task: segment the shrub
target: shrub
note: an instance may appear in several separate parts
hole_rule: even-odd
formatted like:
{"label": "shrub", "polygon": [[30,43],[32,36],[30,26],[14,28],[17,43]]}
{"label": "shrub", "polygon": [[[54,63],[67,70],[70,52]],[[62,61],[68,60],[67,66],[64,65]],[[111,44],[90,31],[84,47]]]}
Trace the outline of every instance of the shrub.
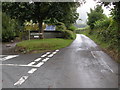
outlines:
{"label": "shrub", "polygon": [[66,30],[66,27],[64,23],[60,22],[59,21],[56,25],[56,31],[59,31]]}
{"label": "shrub", "polygon": [[107,18],[103,20],[99,20],[94,23],[94,27],[97,28],[103,28],[107,29],[110,24],[111,20],[112,19]]}
{"label": "shrub", "polygon": [[12,19],[7,15],[4,13],[2,13],[2,41],[9,41],[15,38],[16,34],[15,30],[16,32],[15,28],[16,30],[17,24],[16,20]]}
{"label": "shrub", "polygon": [[73,25],[71,25],[71,27],[70,25],[68,29],[72,31],[74,31],[78,29]]}
{"label": "shrub", "polygon": [[62,30],[63,38],[68,39],[75,39],[76,35],[76,34],[69,30],[64,30],[63,32]]}

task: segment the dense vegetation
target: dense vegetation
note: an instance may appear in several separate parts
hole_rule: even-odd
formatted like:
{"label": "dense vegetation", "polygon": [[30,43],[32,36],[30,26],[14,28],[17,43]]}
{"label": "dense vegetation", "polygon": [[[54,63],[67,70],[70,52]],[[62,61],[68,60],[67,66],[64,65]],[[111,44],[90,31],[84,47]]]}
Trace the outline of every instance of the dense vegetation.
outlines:
{"label": "dense vegetation", "polygon": [[18,23],[17,20],[13,19],[12,19],[7,15],[4,13],[2,13],[2,40],[5,41],[9,41],[14,39],[15,37],[16,36],[17,36],[18,32],[17,29],[18,29],[17,25],[18,27]]}
{"label": "dense vegetation", "polygon": [[[90,27],[89,31],[87,31],[87,35],[93,39],[99,44],[109,53],[115,58],[115,60],[119,61],[119,55],[120,47],[117,46],[119,46],[118,44],[118,40],[120,40],[119,26],[117,25],[120,25],[118,20],[114,17],[118,17],[118,13],[117,16],[115,11],[116,9],[115,7],[112,11],[112,16],[108,18],[109,17],[107,17],[103,14],[101,6],[97,6],[96,9],[95,7],[93,11],[91,8],[91,12],[88,15],[88,24]],[[94,17],[95,15],[95,19]]]}
{"label": "dense vegetation", "polygon": [[44,29],[43,31],[42,23],[46,20],[50,22],[52,24],[59,22],[63,22],[65,25],[67,27],[74,23],[75,23],[78,18],[79,14],[76,11],[76,10],[80,5],[80,3],[76,2],[60,2],[62,3],[58,2],[36,2],[32,3],[26,2],[12,2],[14,3],[8,2],[3,2],[2,5],[2,11],[6,13],[8,16],[9,14],[12,19],[18,19],[21,25],[26,21],[24,20],[29,20],[27,21],[33,20],[33,22],[38,22],[39,30],[40,33],[43,33],[41,36],[40,34],[40,38],[44,38]]}

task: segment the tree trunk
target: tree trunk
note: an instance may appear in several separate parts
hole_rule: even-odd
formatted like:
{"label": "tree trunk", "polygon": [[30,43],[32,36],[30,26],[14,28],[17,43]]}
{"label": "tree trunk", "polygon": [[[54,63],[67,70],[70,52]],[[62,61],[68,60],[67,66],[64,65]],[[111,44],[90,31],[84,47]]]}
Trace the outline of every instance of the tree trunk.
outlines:
{"label": "tree trunk", "polygon": [[44,32],[42,24],[43,20],[40,20],[39,23],[39,34],[40,32],[39,38],[42,39],[44,38]]}

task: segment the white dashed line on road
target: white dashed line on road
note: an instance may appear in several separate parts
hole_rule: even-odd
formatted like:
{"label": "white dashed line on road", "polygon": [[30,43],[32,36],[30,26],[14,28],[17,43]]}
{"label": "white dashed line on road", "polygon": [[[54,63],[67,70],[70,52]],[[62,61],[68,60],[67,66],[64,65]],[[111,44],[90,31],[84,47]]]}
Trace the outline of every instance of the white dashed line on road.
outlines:
{"label": "white dashed line on road", "polygon": [[44,63],[45,62],[41,62],[36,65],[34,66],[38,67],[42,66]]}
{"label": "white dashed line on road", "polygon": [[54,52],[51,54],[56,54],[58,52]]}
{"label": "white dashed line on road", "polygon": [[[47,53],[42,55],[41,58],[38,58],[34,60],[35,61],[28,63],[30,64],[25,65],[19,64],[0,64],[0,65],[11,66],[18,66],[27,67],[31,67],[33,68],[26,73],[31,74],[33,74],[36,70],[37,72],[38,67],[39,68],[52,57],[60,50],[56,50],[53,52],[47,52]],[[28,78],[30,76],[22,76],[15,84],[14,82],[14,86],[19,86],[23,84]],[[3,61],[13,58],[14,58],[18,56],[20,55],[10,55],[8,56],[3,56],[5,57],[1,56],[0,57],[1,57],[0,60]],[[42,58],[44,58],[45,56],[46,58],[42,60]],[[36,63],[39,62],[36,66],[35,63]],[[43,60],[40,62],[38,61]],[[50,55],[50,53],[51,53],[51,54]]]}
{"label": "white dashed line on road", "polygon": [[37,62],[32,62],[27,65],[29,66],[30,64],[30,66],[36,63]]}
{"label": "white dashed line on road", "polygon": [[49,59],[51,56],[52,58],[54,54],[52,54],[48,55]]}
{"label": "white dashed line on road", "polygon": [[49,58],[46,58],[41,61],[44,62],[45,62],[49,60]]}
{"label": "white dashed line on road", "polygon": [[37,62],[41,60],[41,58],[38,58],[35,60],[33,60]]}
{"label": "white dashed line on road", "polygon": [[55,50],[58,52],[60,50]]}
{"label": "white dashed line on road", "polygon": [[37,69],[38,68],[33,68],[29,71],[27,72],[30,74],[34,73]]}
{"label": "white dashed line on road", "polygon": [[52,52],[48,52],[46,53],[47,55],[51,53]]}
{"label": "white dashed line on road", "polygon": [[47,54],[45,54],[41,56],[42,58],[47,56]]}
{"label": "white dashed line on road", "polygon": [[6,61],[6,60],[14,58],[20,56],[18,55],[8,55],[8,56],[1,58],[0,59],[2,61]]}
{"label": "white dashed line on road", "polygon": [[26,81],[24,80],[27,80],[28,76],[23,76],[13,85],[18,86],[19,86]]}

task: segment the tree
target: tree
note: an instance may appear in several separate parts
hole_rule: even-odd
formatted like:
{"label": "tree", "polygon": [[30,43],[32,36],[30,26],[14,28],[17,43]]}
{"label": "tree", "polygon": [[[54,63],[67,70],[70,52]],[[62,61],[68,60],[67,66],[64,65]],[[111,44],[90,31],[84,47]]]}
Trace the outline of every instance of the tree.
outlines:
{"label": "tree", "polygon": [[12,19],[7,15],[4,13],[2,13],[2,41],[9,41],[15,38],[16,34],[17,24],[18,26],[17,20],[13,19]]}
{"label": "tree", "polygon": [[118,2],[101,2],[101,6],[102,5],[109,7],[109,5],[113,5],[115,7],[110,10],[112,10],[111,15],[112,15],[114,20],[120,24],[120,1]]}
{"label": "tree", "polygon": [[90,8],[90,13],[87,13],[88,17],[88,19],[87,24],[91,26],[90,27],[92,30],[94,28],[94,24],[96,21],[104,19],[106,17],[103,13],[103,11],[102,6],[98,5],[97,4],[96,8],[93,9],[95,10],[91,9]]}
{"label": "tree", "polygon": [[49,18],[53,17],[51,18],[56,19],[60,22],[62,22],[67,26],[65,27],[69,27],[71,24],[75,23],[79,16],[80,15],[76,12],[77,10],[77,8],[81,5],[77,2],[65,2],[67,3],[63,2],[56,2],[55,4],[54,2],[50,10],[51,13],[49,13],[49,17],[47,18]]}
{"label": "tree", "polygon": [[[76,10],[77,8],[80,4],[76,2],[65,2],[61,3],[57,2],[36,2],[32,3],[24,2],[16,2],[10,3],[4,2],[2,5],[3,12],[5,12],[13,18],[17,18],[22,24],[25,20],[29,20],[28,21],[32,19],[35,23],[36,22],[38,21],[39,25],[39,33],[43,33],[44,33],[43,29],[42,24],[44,20],[49,19],[51,18],[52,22],[56,20],[60,22],[64,22],[65,24],[74,23],[78,17],[78,13],[77,15]],[[40,38],[44,38],[43,34],[42,34]]]}

